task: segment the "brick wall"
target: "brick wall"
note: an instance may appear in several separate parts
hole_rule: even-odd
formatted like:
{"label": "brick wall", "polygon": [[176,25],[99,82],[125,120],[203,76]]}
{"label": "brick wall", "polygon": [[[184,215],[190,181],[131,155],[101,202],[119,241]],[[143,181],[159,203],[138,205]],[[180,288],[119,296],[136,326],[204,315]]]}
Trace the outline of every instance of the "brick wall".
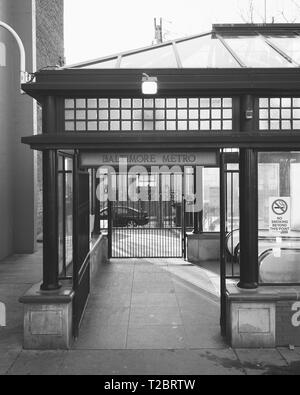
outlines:
{"label": "brick wall", "polygon": [[37,39],[37,69],[47,66],[54,66],[60,63],[64,58],[64,0],[36,0],[36,19],[37,33],[36,31]]}
{"label": "brick wall", "polygon": [[[37,62],[37,70],[49,66],[61,65],[64,60],[64,0],[36,0],[36,22]],[[37,202],[37,230],[38,236],[42,231],[42,175],[41,154],[39,151],[37,155],[38,177],[37,191],[38,195]],[[42,115],[41,108],[38,106],[38,133],[42,133]]]}

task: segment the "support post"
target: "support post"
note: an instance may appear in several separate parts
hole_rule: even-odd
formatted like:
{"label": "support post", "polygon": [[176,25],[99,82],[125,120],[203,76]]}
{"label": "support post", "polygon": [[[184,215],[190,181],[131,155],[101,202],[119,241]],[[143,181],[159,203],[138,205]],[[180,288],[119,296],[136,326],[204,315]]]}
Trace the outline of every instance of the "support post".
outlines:
{"label": "support post", "polygon": [[59,267],[58,263],[59,259],[58,252],[58,203],[57,199],[58,185],[57,170],[58,166],[57,155],[57,150],[47,150],[43,152],[43,243],[44,241],[43,250],[43,283],[40,290],[47,291],[52,291],[60,288],[58,277],[59,277]]}
{"label": "support post", "polygon": [[[59,277],[59,262],[58,229],[58,159],[56,150],[45,150],[43,153],[43,244],[43,282],[41,288],[44,291],[52,291],[60,288],[58,277]],[[43,105],[43,134],[52,134],[56,133],[56,104],[55,97],[51,96],[47,96],[44,100]]]}
{"label": "support post", "polygon": [[53,134],[57,133],[56,122],[56,100],[54,96],[48,96],[44,98],[43,103],[42,113],[43,119],[43,134]]}
{"label": "support post", "polygon": [[[258,165],[257,152],[252,149],[240,149],[240,173],[239,177],[240,199],[240,281],[237,287],[245,289],[256,289],[258,286]],[[250,95],[246,95],[241,98],[240,125],[241,132],[252,132],[255,128],[254,105],[254,98]]]}
{"label": "support post", "polygon": [[258,187],[257,152],[252,149],[241,149],[240,152],[240,281],[238,285],[239,288],[248,289],[256,289],[258,286]]}

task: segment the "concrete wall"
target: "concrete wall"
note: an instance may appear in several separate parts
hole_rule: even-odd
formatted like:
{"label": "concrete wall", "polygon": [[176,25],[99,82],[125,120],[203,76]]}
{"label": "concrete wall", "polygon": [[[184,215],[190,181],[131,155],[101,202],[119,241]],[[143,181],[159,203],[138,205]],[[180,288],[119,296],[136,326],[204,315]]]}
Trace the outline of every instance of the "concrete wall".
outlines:
{"label": "concrete wall", "polygon": [[39,69],[46,66],[54,66],[60,63],[59,62],[64,60],[64,0],[36,0],[36,16],[37,32],[36,30],[37,38],[37,68]]}
{"label": "concrete wall", "polygon": [[[30,98],[25,95],[19,95],[18,63],[18,56],[17,56],[13,73],[14,82],[14,98],[13,135],[13,196],[14,236],[14,253],[31,253],[35,251],[36,235],[36,200],[35,196],[36,166],[35,154],[20,142],[22,136],[36,134],[37,129],[36,120],[36,103]],[[12,3],[12,9],[13,25],[24,42],[26,54],[27,71],[31,72],[36,70],[36,51],[35,0],[14,0]]]}
{"label": "concrete wall", "polygon": [[[12,171],[12,140],[11,125],[12,109],[11,105],[13,93],[11,87],[13,79],[11,71],[14,66],[14,60],[8,53],[11,47],[15,51],[14,43],[9,34],[4,30],[0,28],[0,42],[4,43],[6,54],[6,66],[0,66],[0,151],[0,259],[10,254],[13,250],[13,210]],[[11,0],[2,0],[0,3],[0,20],[11,24]]]}
{"label": "concrete wall", "polygon": [[[36,242],[37,225],[41,228],[41,220],[37,222],[37,206],[40,206],[38,218],[41,218],[41,189],[37,182],[38,178],[38,167],[37,154],[32,151],[20,142],[21,137],[34,134],[41,130],[41,115],[35,102],[25,95],[20,95],[19,86],[19,51],[14,39],[4,29],[0,28],[0,41],[6,46],[6,65],[0,66],[0,203],[0,260],[13,253],[31,253],[35,250]],[[0,20],[9,24],[15,29],[20,36],[24,44],[26,52],[27,71],[31,72],[48,65],[57,64],[63,56],[63,0],[4,0],[0,0]]]}
{"label": "concrete wall", "polygon": [[[20,143],[20,137],[25,134],[32,134],[35,129],[34,120],[34,105],[31,99],[20,95],[19,77],[20,65],[18,46],[12,36],[1,28],[0,39],[6,46],[6,66],[0,67],[0,126],[1,130],[0,139],[0,260],[13,252],[34,252],[34,241],[35,223],[34,218],[35,210],[34,187],[34,157]],[[27,56],[28,70],[33,70],[35,66],[34,62],[35,56],[33,49],[35,45],[33,31],[35,29],[32,16],[34,11],[34,4],[32,0],[2,0],[0,6],[0,19],[13,27],[21,37],[24,44]]]}

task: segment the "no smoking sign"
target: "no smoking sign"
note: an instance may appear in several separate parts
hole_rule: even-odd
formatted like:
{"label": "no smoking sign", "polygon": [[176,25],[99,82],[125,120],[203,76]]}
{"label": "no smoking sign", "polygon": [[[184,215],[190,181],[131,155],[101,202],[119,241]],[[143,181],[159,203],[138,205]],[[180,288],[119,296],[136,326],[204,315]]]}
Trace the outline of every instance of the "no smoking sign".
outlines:
{"label": "no smoking sign", "polygon": [[281,216],[285,214],[288,210],[289,207],[286,200],[280,199],[278,199],[274,201],[272,205],[272,210],[275,215]]}
{"label": "no smoking sign", "polygon": [[279,235],[288,234],[290,231],[290,197],[271,197],[269,203],[269,229],[271,233]]}

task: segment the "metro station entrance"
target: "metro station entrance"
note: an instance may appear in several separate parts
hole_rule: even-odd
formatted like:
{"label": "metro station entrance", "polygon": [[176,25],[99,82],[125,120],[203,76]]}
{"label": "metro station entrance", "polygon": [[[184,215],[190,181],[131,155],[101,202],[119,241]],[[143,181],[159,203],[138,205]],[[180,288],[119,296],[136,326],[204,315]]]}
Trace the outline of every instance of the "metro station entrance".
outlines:
{"label": "metro station entrance", "polygon": [[[238,150],[210,150],[171,154],[164,152],[116,153],[109,155],[96,151],[78,150],[74,157],[73,172],[74,204],[74,219],[78,218],[74,224],[74,242],[79,255],[75,255],[73,266],[77,294],[74,301],[74,309],[77,337],[90,291],[90,282],[89,275],[91,263],[89,253],[89,233],[95,238],[105,236],[108,240],[108,258],[112,260],[138,258],[145,260],[153,258],[177,258],[188,260],[193,241],[199,239],[205,249],[209,248],[204,236],[214,240],[216,251],[211,251],[211,256],[201,257],[199,263],[220,258],[219,239],[223,239],[221,269],[217,268],[216,275],[221,275],[221,311],[226,312],[226,289],[223,285],[225,281],[239,278],[239,154]],[[150,168],[147,162],[141,162],[151,156],[153,164]],[[221,320],[223,329],[226,325],[225,312]],[[124,169],[124,162],[131,158],[131,164]],[[138,166],[132,158],[141,158]],[[170,156],[179,162],[169,163]]]}
{"label": "metro station entrance", "polygon": [[[43,196],[44,230],[43,284],[25,300],[30,311],[36,311],[38,302],[43,319],[37,322],[53,323],[53,310],[48,312],[43,303],[57,303],[58,317],[64,316],[65,328],[73,328],[64,344],[68,346],[73,335],[78,336],[80,324],[89,298],[95,248],[101,252],[95,261],[99,263],[107,250],[109,258],[184,257],[197,264],[204,256],[207,261],[216,263],[221,301],[221,330],[232,347],[270,347],[300,343],[298,313],[299,307],[299,225],[298,194],[300,135],[300,82],[298,52],[300,25],[216,25],[211,32],[56,70],[44,70],[35,74],[36,80],[22,86],[23,90],[43,105],[43,134],[22,138],[23,143],[43,153]],[[50,346],[62,340],[51,327],[46,330],[52,335],[40,337],[37,329],[29,335],[36,343],[48,341]],[[59,175],[69,179],[74,180],[61,192],[64,223],[60,228]],[[66,154],[73,164],[60,168],[57,157]],[[156,90],[144,92],[144,82],[157,82]],[[58,332],[62,330],[61,320],[57,319]],[[32,327],[29,313],[28,330]]]}

